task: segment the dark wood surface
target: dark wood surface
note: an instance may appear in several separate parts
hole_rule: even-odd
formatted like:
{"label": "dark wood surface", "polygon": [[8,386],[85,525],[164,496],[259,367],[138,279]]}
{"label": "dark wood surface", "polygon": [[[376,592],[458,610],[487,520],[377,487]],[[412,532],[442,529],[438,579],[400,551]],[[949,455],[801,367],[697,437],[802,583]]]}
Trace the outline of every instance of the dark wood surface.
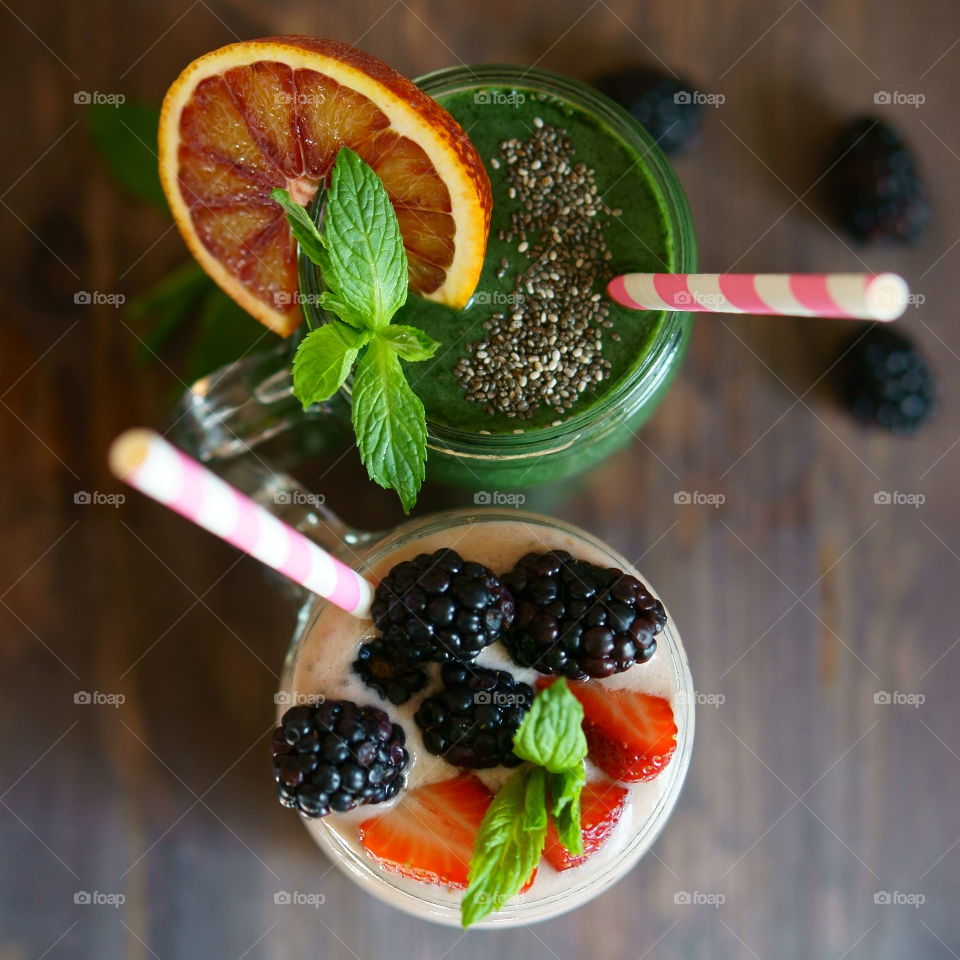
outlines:
{"label": "dark wood surface", "polygon": [[[0,2],[5,147],[0,162],[3,320],[0,347],[0,447],[2,454],[0,840],[0,958],[20,958],[511,957],[951,958],[960,954],[960,726],[957,722],[960,418],[956,275],[960,261],[959,15],[953,2],[621,2],[350,3],[99,0],[45,3]],[[721,705],[699,707],[693,765],[678,808],[652,853],[610,893],[564,919],[491,936],[432,927],[378,904],[329,869],[295,820],[275,807],[264,753],[276,678],[293,617],[255,564],[136,495],[120,507],[75,505],[76,491],[121,492],[104,470],[106,444],[125,425],[162,423],[181,384],[171,370],[139,360],[137,335],[113,308],[74,306],[76,290],[137,293],[184,257],[164,215],[120,196],[91,151],[73,93],[92,89],[155,101],[190,58],[238,37],[311,32],[355,42],[411,75],[459,61],[531,62],[583,77],[611,64],[660,62],[727,99],[705,113],[701,142],[675,163],[692,205],[706,270],[900,269],[926,301],[902,322],[931,357],[945,385],[940,417],[916,439],[896,440],[856,428],[836,407],[825,384],[840,331],[830,322],[715,318],[699,321],[679,382],[636,442],[567,491],[537,493],[530,500],[590,529],[638,562],[670,603],[686,642],[698,690]],[[830,136],[844,116],[872,108],[876,90],[924,94],[922,107],[882,107],[909,135],[931,187],[936,213],[924,240],[911,251],[851,249],[834,231],[816,188]],[[302,478],[354,524],[378,528],[400,519],[392,499],[366,484],[353,457],[317,465]],[[274,905],[275,890],[323,893],[321,908]],[[722,507],[675,505],[677,490],[724,494]],[[877,490],[924,495],[922,507],[875,505]],[[74,704],[78,690],[124,695],[121,707]],[[74,904],[77,891],[124,895],[122,907]],[[721,907],[676,904],[680,891],[723,895]],[[875,704],[878,691],[923,695],[921,706]],[[875,904],[881,890],[925,899],[920,906]],[[423,510],[457,499],[443,491],[426,491]]]}

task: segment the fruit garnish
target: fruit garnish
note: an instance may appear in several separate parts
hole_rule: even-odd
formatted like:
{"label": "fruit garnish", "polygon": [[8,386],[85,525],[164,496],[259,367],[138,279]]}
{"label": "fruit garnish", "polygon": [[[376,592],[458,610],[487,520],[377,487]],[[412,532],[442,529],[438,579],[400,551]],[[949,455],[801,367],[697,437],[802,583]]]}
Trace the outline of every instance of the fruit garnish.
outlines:
{"label": "fruit garnish", "polygon": [[463,560],[456,551],[446,548],[401,563],[392,568],[377,586],[371,612],[374,622],[388,645],[408,660],[417,661],[427,660],[444,662],[453,659],[465,662],[475,659],[482,649],[499,639],[502,628],[510,625],[514,615],[514,600],[492,571],[480,564]]}
{"label": "fruit garnish", "polygon": [[854,119],[840,132],[825,183],[838,222],[855,239],[862,242],[885,241],[914,244],[924,232],[931,214],[927,190],[908,145],[897,130],[876,118],[867,116]]}
{"label": "fruit garnish", "polygon": [[407,792],[393,808],[380,815],[364,821],[360,826],[361,841],[368,855],[385,869],[422,882],[462,889],[468,884],[468,866],[475,839],[492,799],[491,793],[476,776],[469,774],[423,786]]}
{"label": "fruit garnish", "polygon": [[874,424],[897,434],[906,435],[914,433],[935,411],[937,404],[937,382],[928,364],[911,339],[901,332],[882,325],[875,325],[867,330],[857,329],[844,344],[834,377],[843,403],[856,419],[867,424]]}
{"label": "fruit garnish", "polygon": [[502,580],[517,604],[514,620],[503,641],[516,663],[534,668],[543,673],[559,674],[575,680],[609,676],[650,659],[656,650],[656,638],[667,621],[664,608],[639,580],[616,569],[600,567],[572,557],[565,551],[526,554]]}
{"label": "fruit garnish", "polygon": [[476,769],[501,766],[513,767],[522,762],[513,749],[514,736],[533,700],[533,690],[528,684],[514,680],[508,672],[483,668],[456,662],[448,662],[441,667],[442,689],[423,700],[414,716],[414,720],[422,732],[424,745],[429,752],[442,757],[452,765]]}
{"label": "fruit garnish", "polygon": [[559,838],[575,856],[583,853],[580,825],[580,793],[585,779],[583,762],[587,747],[582,728],[583,710],[562,679],[535,697],[514,738],[514,753],[528,762],[519,767],[491,801],[477,834],[469,866],[469,885],[461,903],[461,922],[466,928],[502,907],[512,897],[530,885],[546,841],[548,823],[553,815]]}
{"label": "fruit garnish", "polygon": [[274,188],[285,188],[299,203],[308,203],[331,170],[340,147],[349,146],[370,164],[383,183],[397,214],[407,254],[410,286],[416,293],[458,308],[470,298],[481,273],[491,210],[490,186],[482,161],[460,125],[412,82],[375,58],[337,41],[291,36],[233,43],[191,62],[167,91],[162,110],[158,138],[160,179],[175,220],[191,252],[215,281],[248,312],[277,333],[287,336],[300,324],[295,246],[283,211],[269,197]]}
{"label": "fruit garnish", "polygon": [[583,863],[606,842],[618,822],[623,811],[627,794],[626,789],[614,783],[597,781],[585,784],[580,797],[580,824],[583,852],[579,855],[572,855],[560,840],[554,822],[549,825],[543,856],[558,871],[566,870]]}
{"label": "fruit garnish", "polygon": [[396,216],[379,177],[357,154],[344,146],[337,155],[326,197],[322,232],[285,190],[275,189],[271,195],[285,211],[293,234],[311,260],[321,269],[324,287],[319,304],[337,316],[309,332],[299,345],[293,363],[293,391],[306,408],[329,398],[341,387],[356,364],[352,392],[352,421],[361,458],[372,481],[398,492],[405,513],[412,509],[425,474],[426,426],[423,404],[408,384],[400,361],[421,361],[432,356],[439,344],[415,327],[391,325],[392,317],[407,297],[406,257]]}
{"label": "fruit garnish", "polygon": [[[670,703],[664,698],[628,689],[611,689],[599,683],[570,683],[569,690],[582,705],[584,714],[583,726],[591,760],[612,778],[628,782],[654,779],[667,766],[675,750],[677,729]],[[536,682],[539,689],[547,689],[554,681],[549,678],[542,678]]]}
{"label": "fruit garnish", "polygon": [[420,690],[426,685],[428,678],[426,672],[416,663],[399,656],[383,640],[378,638],[361,645],[356,659],[352,665],[354,671],[366,685],[372,688],[382,697],[399,706],[408,701],[412,695]]}
{"label": "fruit garnish", "polygon": [[306,818],[324,817],[332,811],[344,812],[362,804],[380,803],[395,796],[402,787],[404,770],[408,761],[403,728],[391,722],[386,713],[374,707],[359,706],[349,701],[330,700],[317,706],[297,705],[286,711],[272,738],[273,767],[280,801],[283,805],[295,809]]}
{"label": "fruit garnish", "polygon": [[695,87],[687,81],[651,68],[636,67],[603,74],[592,81],[593,85],[624,107],[653,137],[661,149],[668,155],[678,153],[685,149],[698,133],[701,110],[700,99],[694,97]]}

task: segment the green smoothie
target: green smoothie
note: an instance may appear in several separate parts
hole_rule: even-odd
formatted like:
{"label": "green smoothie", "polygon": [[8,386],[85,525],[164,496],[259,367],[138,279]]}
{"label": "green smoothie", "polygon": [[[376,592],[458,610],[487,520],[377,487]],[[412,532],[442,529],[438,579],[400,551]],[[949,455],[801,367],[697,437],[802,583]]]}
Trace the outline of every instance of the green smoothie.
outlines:
{"label": "green smoothie", "polygon": [[[500,491],[552,484],[588,468],[628,442],[661,401],[678,369],[692,330],[690,313],[627,312],[604,294],[608,281],[622,272],[696,272],[695,236],[685,197],[672,169],[648,133],[625,111],[587,84],[534,68],[495,64],[449,68],[421,77],[415,82],[460,121],[486,164],[493,191],[492,224],[482,275],[471,301],[459,312],[412,295],[393,321],[422,328],[442,345],[432,359],[404,366],[410,383],[424,403],[427,420],[427,479],[474,488],[478,503],[495,503]],[[316,268],[302,256],[302,275],[309,278]]]}
{"label": "green smoothie", "polygon": [[[468,306],[458,312],[413,295],[394,321],[422,328],[443,345],[432,360],[408,367],[408,374],[431,423],[474,433],[507,434],[528,433],[591,411],[643,363],[664,321],[664,314],[632,312],[614,304],[603,292],[609,278],[627,271],[666,272],[677,270],[675,247],[663,201],[638,150],[595,114],[558,97],[519,85],[508,87],[481,86],[435,97],[466,130],[486,165],[494,194],[490,237],[481,280]],[[522,390],[531,407],[519,415],[494,403],[468,399],[470,391],[455,374],[458,365],[478,370],[476,346],[489,333],[483,329],[496,313],[507,328],[515,315],[518,339],[540,315],[522,309],[527,286],[516,279],[541,258],[549,271],[558,261],[572,260],[571,236],[566,228],[534,249],[546,231],[545,223],[537,230],[535,214],[543,199],[562,185],[545,178],[530,189],[518,184],[510,163],[507,141],[523,145],[552,131],[567,142],[568,167],[562,167],[556,180],[590,176],[594,204],[603,204],[590,228],[580,271],[576,295],[562,289],[556,292],[583,315],[584,335],[599,341],[596,357],[604,363],[585,384],[571,383],[565,405],[546,403],[536,389],[538,380],[528,380]],[[535,221],[525,244],[511,227],[533,205]],[[576,209],[560,225],[577,224]],[[541,374],[540,385],[551,372],[545,366]]]}

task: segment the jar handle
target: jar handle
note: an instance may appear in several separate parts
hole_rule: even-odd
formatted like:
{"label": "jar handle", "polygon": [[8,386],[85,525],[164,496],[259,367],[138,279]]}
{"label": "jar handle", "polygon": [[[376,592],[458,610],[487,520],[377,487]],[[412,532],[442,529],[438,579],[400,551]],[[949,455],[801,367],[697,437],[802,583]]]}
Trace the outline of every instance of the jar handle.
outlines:
{"label": "jar handle", "polygon": [[[304,410],[294,395],[290,370],[291,344],[284,343],[221,368],[195,382],[186,390],[175,411],[170,433],[178,446],[220,475],[225,481],[350,565],[362,547],[378,539],[383,534],[358,530],[345,523],[326,503],[323,495],[312,493],[279,466],[256,454],[255,447],[281,434],[290,433],[292,451],[281,466],[291,468],[308,457],[324,451],[334,427],[349,421],[348,406],[340,396]],[[271,571],[270,577],[283,582],[300,597],[305,592]]]}

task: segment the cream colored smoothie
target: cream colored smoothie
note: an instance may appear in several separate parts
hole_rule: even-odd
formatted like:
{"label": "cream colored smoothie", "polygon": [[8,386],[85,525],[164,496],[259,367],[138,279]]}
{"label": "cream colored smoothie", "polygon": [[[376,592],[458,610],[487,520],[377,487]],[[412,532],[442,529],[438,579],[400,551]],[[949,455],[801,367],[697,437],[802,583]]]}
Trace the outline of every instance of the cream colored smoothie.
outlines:
{"label": "cream colored smoothie", "polygon": [[[419,703],[439,686],[439,665],[431,664],[427,688],[398,707],[380,698],[351,670],[360,644],[376,635],[375,627],[323,602],[315,606],[289,657],[283,683],[284,709],[291,703],[342,700],[378,707],[405,731],[409,761],[404,772],[405,786],[394,799],[304,822],[315,840],[336,864],[370,892],[404,910],[439,922],[458,924],[462,891],[405,877],[383,869],[369,857],[361,841],[359,824],[403,802],[408,792],[430,783],[456,777],[461,771],[425,748],[421,732],[414,718]],[[687,662],[670,613],[652,658],[615,675],[589,682],[598,689],[638,691],[668,700],[675,719],[677,748],[665,769],[653,779],[625,784],[626,799],[621,816],[603,846],[581,864],[559,872],[542,859],[532,885],[480,924],[500,927],[542,919],[567,911],[596,895],[625,873],[650,846],[674,804],[688,764],[693,732],[693,694]],[[465,559],[481,563],[498,573],[509,571],[524,554],[561,550],[603,568],[616,567],[642,580],[639,573],[622,557],[582,531],[532,515],[478,511],[430,518],[404,527],[373,548],[362,571],[372,580],[380,580],[399,562],[443,548],[452,548]],[[536,689],[538,671],[518,665],[499,641],[481,650],[474,665],[506,671]],[[495,794],[513,771],[503,766],[471,771]],[[611,780],[587,757],[587,782]]]}

